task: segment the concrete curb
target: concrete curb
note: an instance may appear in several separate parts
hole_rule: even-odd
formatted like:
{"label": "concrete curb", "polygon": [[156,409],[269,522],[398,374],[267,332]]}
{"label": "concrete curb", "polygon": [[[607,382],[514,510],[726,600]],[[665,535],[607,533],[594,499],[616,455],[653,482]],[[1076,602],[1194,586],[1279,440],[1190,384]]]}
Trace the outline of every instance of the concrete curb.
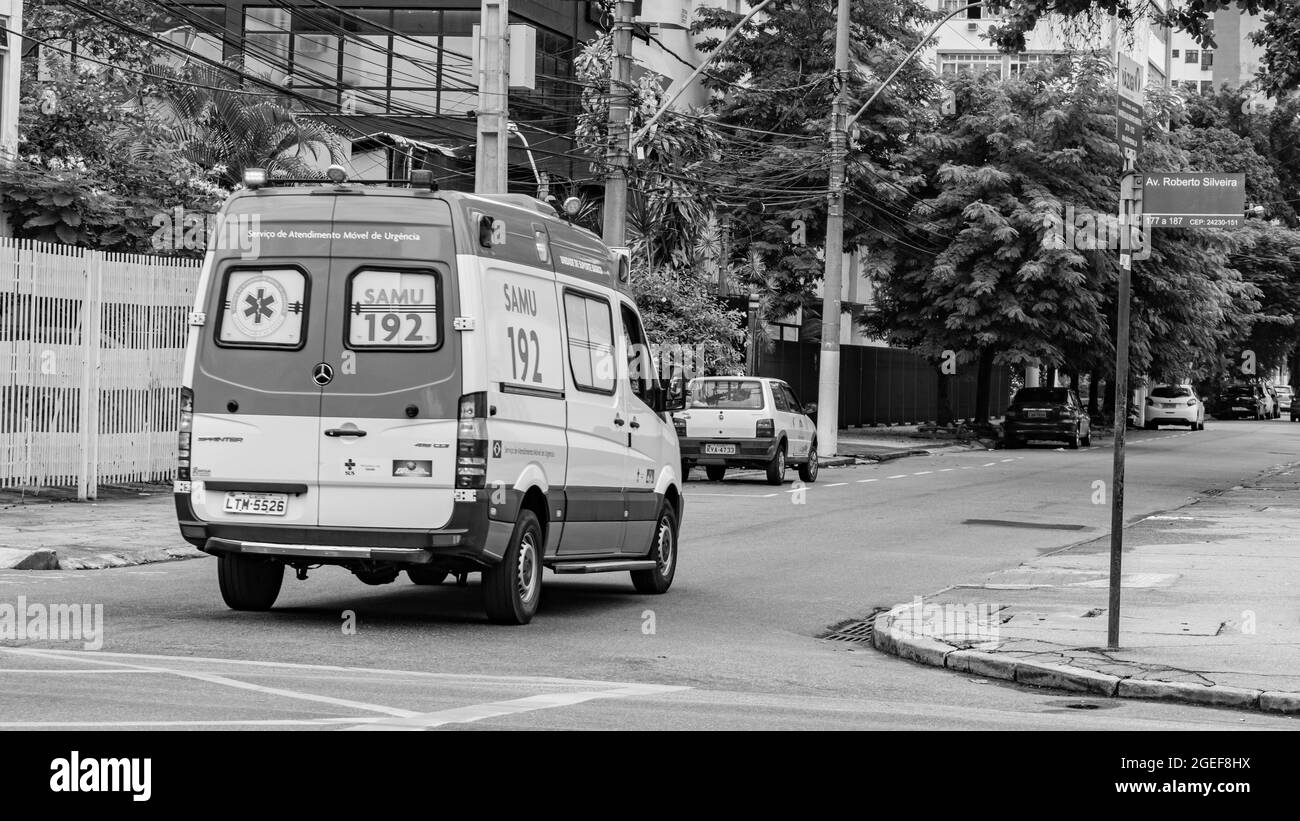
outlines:
{"label": "concrete curb", "polygon": [[136,553],[106,553],[88,557],[60,559],[56,551],[48,549],[17,549],[0,547],[0,569],[27,570],[92,570],[140,565],[196,558],[207,555],[195,548],[187,546],[149,550]]}
{"label": "concrete curb", "polygon": [[1195,705],[1236,708],[1291,715],[1300,715],[1300,693],[1252,689],[1220,685],[1206,685],[1119,676],[1070,665],[1034,660],[1001,653],[959,648],[931,637],[919,636],[894,627],[894,614],[904,612],[913,605],[901,605],[877,616],[873,624],[872,645],[878,651],[911,661],[980,677],[1097,696],[1172,701]]}

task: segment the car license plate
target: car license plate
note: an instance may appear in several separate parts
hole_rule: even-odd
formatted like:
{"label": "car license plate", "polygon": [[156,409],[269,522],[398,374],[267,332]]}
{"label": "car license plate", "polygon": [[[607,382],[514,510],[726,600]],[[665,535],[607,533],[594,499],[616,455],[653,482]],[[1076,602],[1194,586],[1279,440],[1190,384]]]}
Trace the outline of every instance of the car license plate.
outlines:
{"label": "car license plate", "polygon": [[240,492],[226,492],[223,509],[226,513],[283,516],[287,514],[287,494]]}
{"label": "car license plate", "polygon": [[732,444],[706,444],[702,447],[705,455],[734,455],[736,452],[736,445]]}
{"label": "car license plate", "polygon": [[1027,418],[1046,418],[1048,412],[1044,410],[1027,410]]}
{"label": "car license plate", "polygon": [[1244,412],[1248,410],[1248,408],[1241,406],[1235,406],[1231,409],[1235,412],[1239,411]]}

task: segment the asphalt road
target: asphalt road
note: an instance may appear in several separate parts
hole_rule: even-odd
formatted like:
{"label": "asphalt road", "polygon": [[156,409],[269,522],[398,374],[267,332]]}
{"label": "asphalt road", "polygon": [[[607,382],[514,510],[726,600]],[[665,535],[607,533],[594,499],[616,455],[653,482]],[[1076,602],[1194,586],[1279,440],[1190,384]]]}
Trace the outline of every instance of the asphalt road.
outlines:
{"label": "asphalt road", "polygon": [[[1072,452],[1045,446],[1013,451],[957,451],[851,468],[826,469],[810,488],[767,486],[756,473],[690,483],[677,581],[664,597],[638,596],[625,575],[547,577],[540,614],[522,629],[488,625],[481,615],[477,585],[421,588],[404,581],[369,588],[338,567],[319,569],[305,583],[288,578],[275,610],[265,614],[233,613],[221,604],[211,558],[95,572],[0,572],[0,601],[103,603],[106,634],[102,649],[91,653],[69,643],[0,647],[0,729],[36,727],[393,729],[587,728],[594,729],[1203,729],[1300,727],[1294,719],[1198,707],[1089,698],[980,680],[816,638],[829,626],[1107,532],[1110,507],[1093,503],[1097,480],[1110,486],[1110,446]],[[1300,424],[1212,421],[1205,432],[1130,432],[1127,515],[1130,520],[1180,506],[1203,492],[1233,486],[1275,465],[1300,461]]]}

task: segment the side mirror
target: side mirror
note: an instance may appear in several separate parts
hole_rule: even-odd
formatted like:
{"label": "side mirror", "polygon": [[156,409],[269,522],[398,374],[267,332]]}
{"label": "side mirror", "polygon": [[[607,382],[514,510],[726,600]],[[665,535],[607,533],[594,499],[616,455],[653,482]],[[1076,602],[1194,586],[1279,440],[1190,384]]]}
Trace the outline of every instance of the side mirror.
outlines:
{"label": "side mirror", "polygon": [[686,409],[686,379],[680,371],[674,369],[667,382],[667,387],[664,393],[663,412],[669,412],[680,411]]}
{"label": "side mirror", "polygon": [[817,411],[817,407],[816,403],[810,403],[805,405],[802,409],[802,413],[806,415],[814,415]]}

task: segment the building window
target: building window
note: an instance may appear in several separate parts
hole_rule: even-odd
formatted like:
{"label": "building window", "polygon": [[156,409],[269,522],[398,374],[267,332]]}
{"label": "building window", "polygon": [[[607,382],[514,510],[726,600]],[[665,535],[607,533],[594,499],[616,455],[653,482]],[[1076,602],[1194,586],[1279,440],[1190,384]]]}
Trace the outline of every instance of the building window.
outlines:
{"label": "building window", "polygon": [[1174,59],[1178,59],[1180,56],[1180,49],[1171,49],[1171,57]]}
{"label": "building window", "polygon": [[1210,69],[1213,65],[1213,51],[1202,51],[1201,62],[1201,69]]}
{"label": "building window", "polygon": [[954,76],[962,74],[979,75],[991,73],[1002,76],[1002,55],[998,53],[940,53],[938,57],[941,76]]}
{"label": "building window", "polygon": [[1202,95],[1213,93],[1213,81],[1209,80],[1200,81],[1200,86],[1199,90]]}
{"label": "building window", "polygon": [[1011,76],[1019,76],[1029,70],[1046,67],[1058,59],[1063,55],[1051,53],[1020,53],[1011,60],[1009,68]]}
{"label": "building window", "polygon": [[[463,116],[477,107],[477,81],[472,66],[473,28],[478,22],[478,10],[374,9],[313,7],[293,9],[248,6],[244,14],[244,62],[246,70],[350,114],[384,113],[388,114]],[[522,96],[526,106],[515,119],[554,118],[568,115],[574,107],[572,90],[574,44],[572,39],[538,29],[538,90]],[[512,92],[511,107],[517,102]]]}
{"label": "building window", "polygon": [[1185,52],[1185,63],[1190,64],[1196,64],[1199,60],[1199,51],[1194,49],[1187,49]]}

